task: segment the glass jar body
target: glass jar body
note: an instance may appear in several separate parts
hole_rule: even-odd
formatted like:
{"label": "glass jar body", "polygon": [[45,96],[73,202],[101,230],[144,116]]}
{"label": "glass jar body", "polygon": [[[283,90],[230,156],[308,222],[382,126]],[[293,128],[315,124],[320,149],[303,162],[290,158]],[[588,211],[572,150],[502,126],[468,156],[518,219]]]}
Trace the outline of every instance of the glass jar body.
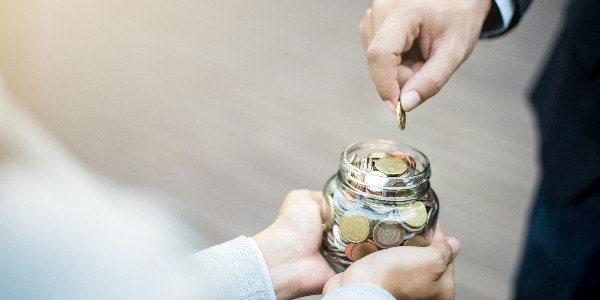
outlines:
{"label": "glass jar body", "polygon": [[399,246],[425,246],[430,243],[435,229],[439,208],[439,202],[429,183],[430,173],[429,161],[425,155],[410,146],[386,140],[369,140],[350,145],[342,152],[338,172],[327,181],[323,190],[323,194],[330,207],[330,214],[326,220],[321,252],[336,272],[342,272],[352,263],[371,253],[383,249]]}

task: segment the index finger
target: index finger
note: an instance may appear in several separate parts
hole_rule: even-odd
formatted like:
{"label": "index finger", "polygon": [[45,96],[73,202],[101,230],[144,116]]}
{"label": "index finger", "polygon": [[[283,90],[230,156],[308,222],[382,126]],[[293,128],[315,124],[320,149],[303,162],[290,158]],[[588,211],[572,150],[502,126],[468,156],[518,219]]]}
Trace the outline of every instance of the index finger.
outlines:
{"label": "index finger", "polygon": [[410,49],[419,34],[420,26],[417,19],[406,15],[399,19],[398,14],[393,14],[385,19],[376,33],[371,43],[367,49],[367,58],[369,63],[371,78],[374,83],[380,97],[384,100],[395,102],[399,100],[400,96],[400,87],[397,81],[397,72],[396,67],[400,63],[402,54]]}
{"label": "index finger", "polygon": [[280,214],[288,209],[292,206],[296,208],[301,207],[300,209],[303,211],[311,211],[313,210],[318,211],[320,217],[323,222],[331,218],[331,210],[330,203],[324,196],[322,192],[312,190],[304,189],[290,191],[285,198],[283,203],[280,209]]}

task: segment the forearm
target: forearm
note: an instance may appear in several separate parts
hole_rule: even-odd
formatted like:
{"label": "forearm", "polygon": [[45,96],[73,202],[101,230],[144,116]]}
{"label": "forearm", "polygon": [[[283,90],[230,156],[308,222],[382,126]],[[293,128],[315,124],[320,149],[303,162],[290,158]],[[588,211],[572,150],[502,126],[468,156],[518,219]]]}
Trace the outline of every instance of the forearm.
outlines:
{"label": "forearm", "polygon": [[224,295],[229,299],[276,299],[268,270],[263,257],[255,242],[252,238],[242,236],[222,244],[217,245],[196,253],[192,255],[192,259],[212,277],[215,283],[219,285],[220,293]]}

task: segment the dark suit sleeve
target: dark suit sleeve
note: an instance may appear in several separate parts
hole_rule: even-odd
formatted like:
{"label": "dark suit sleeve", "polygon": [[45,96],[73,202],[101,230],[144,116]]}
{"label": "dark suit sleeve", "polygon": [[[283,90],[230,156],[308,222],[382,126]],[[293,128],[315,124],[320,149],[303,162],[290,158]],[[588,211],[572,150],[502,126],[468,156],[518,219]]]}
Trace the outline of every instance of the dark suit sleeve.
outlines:
{"label": "dark suit sleeve", "polygon": [[525,12],[529,6],[532,0],[517,0],[512,2],[516,3],[515,4],[515,14],[514,14],[509,26],[508,30],[509,30],[515,27],[518,23]]}
{"label": "dark suit sleeve", "polygon": [[[488,38],[502,35],[506,33],[516,26],[519,22],[521,18],[529,6],[532,0],[511,0],[513,4],[514,8],[512,17],[509,21],[507,26],[504,25],[503,19],[499,8],[495,0],[492,0],[492,7],[483,25],[481,37],[484,38]],[[507,27],[503,30],[498,30],[504,27]]]}

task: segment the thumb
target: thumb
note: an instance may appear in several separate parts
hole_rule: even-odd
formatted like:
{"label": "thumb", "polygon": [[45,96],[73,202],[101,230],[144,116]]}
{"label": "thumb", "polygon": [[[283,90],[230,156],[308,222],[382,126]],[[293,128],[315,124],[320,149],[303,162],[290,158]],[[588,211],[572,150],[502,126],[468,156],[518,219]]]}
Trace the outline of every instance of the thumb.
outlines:
{"label": "thumb", "polygon": [[450,264],[457,255],[460,249],[460,243],[457,239],[453,237],[448,237],[450,238],[440,239],[435,240],[428,246],[435,250],[439,252],[439,253],[446,265]]}
{"label": "thumb", "polygon": [[331,292],[341,286],[343,273],[340,273],[335,275],[328,280],[324,286],[322,294],[324,295],[330,292]]}
{"label": "thumb", "polygon": [[[401,55],[410,50],[413,44],[419,35],[420,25],[420,17],[414,13],[408,13],[404,14],[394,14],[385,18],[379,27],[376,23],[373,26],[376,32],[367,48],[366,54],[368,60],[371,78],[381,99],[387,101],[396,102],[399,98],[400,94],[400,90],[397,67],[401,60]],[[373,15],[374,20],[378,18]]]}

